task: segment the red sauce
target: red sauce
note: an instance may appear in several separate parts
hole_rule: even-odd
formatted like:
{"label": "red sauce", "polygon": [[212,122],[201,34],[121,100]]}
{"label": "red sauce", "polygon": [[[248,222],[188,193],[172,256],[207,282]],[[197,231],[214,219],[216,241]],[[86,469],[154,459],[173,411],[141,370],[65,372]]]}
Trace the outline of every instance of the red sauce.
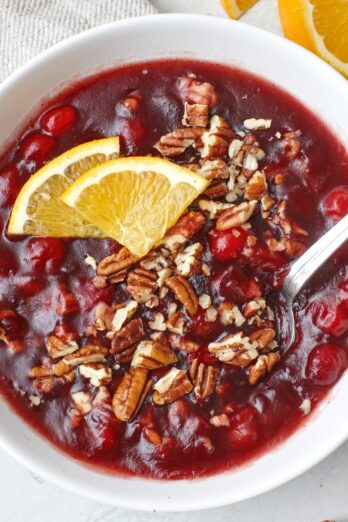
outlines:
{"label": "red sauce", "polygon": [[[0,220],[2,230],[0,242],[0,326],[12,340],[12,350],[0,341],[0,390],[17,413],[45,437],[73,457],[106,470],[166,479],[202,476],[231,468],[267,451],[286,439],[305,421],[300,407],[304,399],[310,399],[313,410],[337,381],[347,366],[348,284],[347,245],[334,255],[296,300],[296,312],[298,341],[271,372],[252,387],[243,368],[222,365],[216,392],[206,402],[198,402],[191,393],[170,405],[155,408],[149,396],[133,422],[121,423],[103,409],[92,411],[76,429],[72,429],[69,415],[71,386],[76,392],[86,386],[85,378],[78,376],[73,384],[63,384],[42,397],[39,406],[33,406],[29,398],[35,391],[27,373],[47,356],[46,339],[55,330],[72,332],[73,337],[87,341],[84,331],[93,320],[93,307],[102,300],[110,304],[121,301],[125,291],[123,286],[98,290],[92,285],[93,270],[83,262],[87,253],[98,261],[115,250],[116,244],[110,240],[49,239],[6,236],[6,226],[14,200],[23,183],[46,162],[79,143],[102,137],[121,135],[123,155],[156,154],[152,146],[163,135],[181,126],[183,104],[177,89],[178,78],[194,72],[200,80],[212,83],[219,97],[214,111],[225,119],[234,130],[243,130],[243,120],[251,117],[272,119],[272,129],[257,132],[258,142],[267,155],[267,174],[281,170],[285,175],[285,182],[272,188],[274,197],[287,200],[290,217],[309,232],[308,246],[348,210],[348,158],[342,144],[320,120],[289,95],[262,79],[229,67],[190,61],[165,61],[128,66],[88,79],[56,97],[28,122],[26,130],[0,159]],[[191,240],[203,243],[212,278],[195,276],[192,283],[197,292],[212,291],[216,302],[229,295],[232,281],[237,280],[242,302],[251,285],[238,281],[238,270],[242,270],[257,281],[263,295],[272,300],[277,290],[270,283],[278,275],[280,281],[290,262],[278,253],[271,253],[261,241],[250,256],[243,256],[244,231],[236,240],[220,232],[210,238],[211,256],[205,228]],[[215,360],[206,348],[208,342],[222,338],[230,329],[214,322],[206,323],[202,313],[193,319],[189,337],[201,344],[200,359],[211,364]],[[273,133],[301,130],[301,154],[289,160]],[[209,423],[211,412],[228,412],[231,426],[216,428]],[[134,111],[124,107],[123,100],[135,89],[142,99]],[[156,446],[144,436],[145,427],[160,432],[166,443]],[[186,369],[191,357],[179,351],[180,364]],[[75,306],[76,313],[64,316],[64,306]],[[115,375],[109,389],[113,392],[122,374]],[[202,441],[208,437],[215,449],[209,452]],[[255,217],[254,228],[262,227]]]}

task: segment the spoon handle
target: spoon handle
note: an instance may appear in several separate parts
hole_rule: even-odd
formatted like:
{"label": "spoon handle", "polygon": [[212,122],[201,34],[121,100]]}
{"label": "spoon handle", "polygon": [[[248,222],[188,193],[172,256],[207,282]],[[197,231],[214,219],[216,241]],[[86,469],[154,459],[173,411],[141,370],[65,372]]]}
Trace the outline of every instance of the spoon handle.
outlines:
{"label": "spoon handle", "polygon": [[346,215],[317,241],[294,263],[285,279],[283,290],[284,294],[290,298],[293,299],[306,283],[323,263],[348,239],[348,215]]}

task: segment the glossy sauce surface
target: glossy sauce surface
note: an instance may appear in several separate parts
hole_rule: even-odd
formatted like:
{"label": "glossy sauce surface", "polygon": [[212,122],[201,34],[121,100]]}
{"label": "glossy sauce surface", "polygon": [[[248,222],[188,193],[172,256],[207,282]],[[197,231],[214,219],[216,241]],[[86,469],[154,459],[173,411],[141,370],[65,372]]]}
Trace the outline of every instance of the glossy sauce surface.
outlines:
{"label": "glossy sauce surface", "polygon": [[[119,248],[114,241],[106,240],[8,238],[6,228],[12,204],[21,185],[45,162],[76,145],[97,138],[121,135],[123,155],[157,154],[152,145],[163,135],[181,126],[182,104],[177,88],[177,79],[194,71],[199,79],[213,84],[219,96],[213,111],[223,117],[235,131],[243,130],[243,120],[251,117],[272,119],[272,129],[257,132],[257,139],[267,156],[266,174],[281,170],[285,175],[283,184],[272,188],[274,197],[287,200],[289,216],[310,233],[305,243],[309,245],[345,213],[348,199],[348,159],[343,146],[317,118],[289,95],[261,79],[231,68],[198,62],[173,61],[133,65],[104,74],[77,85],[50,102],[37,117],[28,123],[27,130],[0,159],[0,210],[2,234],[0,244],[0,324],[13,338],[12,350],[0,341],[0,389],[16,411],[39,432],[72,456],[108,470],[161,478],[196,477],[228,469],[270,449],[285,439],[306,420],[300,405],[308,399],[313,409],[340,377],[347,366],[348,332],[348,249],[346,245],[329,261],[298,298],[296,305],[298,342],[281,360],[271,373],[254,386],[250,386],[243,368],[223,365],[219,375],[217,392],[204,402],[197,401],[191,394],[167,406],[154,407],[149,396],[135,420],[122,424],[102,408],[93,410],[75,430],[71,428],[69,392],[72,385],[75,391],[86,388],[85,378],[78,376],[73,384],[61,384],[43,398],[37,407],[28,398],[36,393],[27,373],[47,356],[45,344],[48,335],[58,331],[71,332],[73,337],[89,342],[84,330],[92,323],[95,305],[101,300],[109,304],[123,301],[126,295],[124,285],[96,289],[92,282],[94,272],[84,261],[87,254],[99,261]],[[239,251],[235,259],[213,258],[207,234],[213,223],[208,223],[192,240],[204,244],[204,260],[210,267],[212,277],[194,276],[191,283],[199,295],[205,291],[213,296],[216,305],[224,297],[230,297],[227,283],[235,267],[240,267],[262,287],[262,295],[271,301],[275,294],[274,279],[281,281],[290,261],[283,256],[261,249],[248,256]],[[193,319],[188,337],[201,345],[199,357],[205,362],[214,363],[206,348],[208,342],[220,339],[233,330],[219,325],[206,325],[199,316]],[[289,162],[273,133],[301,130],[302,153]],[[230,427],[213,427],[209,421],[211,414],[223,411],[230,415]],[[132,90],[140,93],[141,102],[135,113],[124,106],[123,101]],[[143,435],[145,427],[161,433],[164,443],[157,447]],[[76,312],[72,314],[62,312],[67,293],[73,295]],[[183,368],[188,368],[192,355],[179,351],[177,355]],[[122,375],[122,370],[115,372],[109,388],[112,394]],[[61,106],[73,108],[58,116],[48,111]],[[255,217],[252,228],[262,237],[262,223]],[[143,313],[149,319],[159,310],[153,309]],[[208,451],[205,442],[208,437],[215,451]],[[335,187],[340,187],[339,198],[332,197]],[[170,297],[158,309],[169,307]],[[4,314],[3,310],[11,310],[15,315]]]}

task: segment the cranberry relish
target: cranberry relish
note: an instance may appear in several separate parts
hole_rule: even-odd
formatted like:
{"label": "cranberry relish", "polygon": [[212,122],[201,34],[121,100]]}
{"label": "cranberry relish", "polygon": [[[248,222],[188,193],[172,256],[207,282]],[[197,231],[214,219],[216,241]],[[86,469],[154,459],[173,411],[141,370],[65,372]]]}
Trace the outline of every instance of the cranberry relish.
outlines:
{"label": "cranberry relish", "polygon": [[[70,455],[108,470],[162,478],[197,477],[233,467],[271,448],[291,434],[337,381],[347,366],[348,294],[347,247],[341,249],[299,297],[296,308],[298,342],[286,355],[276,341],[272,304],[291,261],[348,210],[348,162],[342,145],[315,116],[281,90],[247,73],[217,65],[185,61],[171,61],[133,65],[92,78],[62,94],[29,123],[23,135],[0,160],[0,192],[2,231],[0,257],[0,383],[2,393],[25,420]],[[7,237],[6,224],[15,198],[25,180],[47,161],[83,141],[121,134],[123,154],[161,154],[212,179],[210,186],[167,235],[160,247],[141,260],[108,239],[93,240]]]}

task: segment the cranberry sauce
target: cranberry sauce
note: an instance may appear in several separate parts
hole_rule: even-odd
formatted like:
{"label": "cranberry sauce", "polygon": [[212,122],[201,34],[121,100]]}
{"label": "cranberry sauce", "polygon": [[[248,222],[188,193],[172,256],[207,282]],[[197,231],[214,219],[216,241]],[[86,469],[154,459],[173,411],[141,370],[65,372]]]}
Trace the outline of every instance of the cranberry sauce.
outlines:
{"label": "cranberry sauce", "polygon": [[[282,354],[280,339],[280,359],[270,372],[252,385],[243,366],[221,364],[207,348],[209,343],[220,340],[233,331],[213,317],[208,320],[203,307],[187,321],[186,339],[200,346],[198,352],[180,350],[179,342],[176,353],[179,367],[187,370],[195,357],[205,364],[218,365],[219,373],[214,393],[200,401],[191,393],[165,406],[154,405],[150,393],[135,418],[128,422],[118,421],[106,399],[77,371],[73,382],[67,377],[53,380],[41,374],[40,389],[35,389],[30,373],[33,367],[45,366],[48,357],[46,343],[49,335],[91,345],[88,328],[94,321],[95,306],[102,301],[109,305],[123,302],[127,296],[125,284],[96,288],[92,281],[96,271],[85,262],[87,254],[98,261],[120,249],[114,241],[105,239],[72,239],[8,237],[6,229],[12,206],[23,183],[46,162],[78,144],[102,137],[121,136],[122,155],[159,155],[153,146],[162,136],[182,126],[183,102],[178,89],[178,80],[194,73],[198,81],[211,83],[218,96],[210,114],[220,115],[235,132],[246,130],[242,123],[249,118],[267,118],[272,120],[272,128],[255,131],[260,148],[266,153],[263,169],[271,186],[271,197],[278,201],[286,201],[288,217],[309,233],[302,243],[308,246],[348,211],[348,160],[343,146],[318,118],[290,96],[273,85],[247,73],[223,66],[191,61],[164,61],[127,66],[89,79],[73,87],[42,107],[40,114],[30,120],[25,131],[0,159],[0,390],[17,413],[44,436],[73,457],[111,471],[162,478],[196,477],[228,469],[274,447],[303,424],[307,415],[338,380],[347,366],[348,336],[348,247],[342,247],[303,291],[296,302],[297,344],[286,354]],[[215,225],[210,219],[191,239],[203,246],[203,258],[208,270],[206,274],[195,275],[190,281],[197,295],[210,294],[215,306],[225,299],[240,304],[262,296],[270,305],[295,253],[287,255],[279,248],[269,249],[262,220],[254,216],[252,226],[257,241],[248,243],[249,231],[241,226],[234,235],[225,230],[208,233]],[[73,422],[70,392],[93,391],[94,404],[81,421]],[[301,149],[290,155],[282,136],[298,130]],[[114,363],[108,389],[112,396],[126,369]],[[172,300],[171,293],[158,308],[143,310],[145,320],[151,320],[156,312],[168,309]],[[161,368],[153,373],[154,380],[165,373]],[[190,156],[183,154],[178,162],[187,163]]]}

